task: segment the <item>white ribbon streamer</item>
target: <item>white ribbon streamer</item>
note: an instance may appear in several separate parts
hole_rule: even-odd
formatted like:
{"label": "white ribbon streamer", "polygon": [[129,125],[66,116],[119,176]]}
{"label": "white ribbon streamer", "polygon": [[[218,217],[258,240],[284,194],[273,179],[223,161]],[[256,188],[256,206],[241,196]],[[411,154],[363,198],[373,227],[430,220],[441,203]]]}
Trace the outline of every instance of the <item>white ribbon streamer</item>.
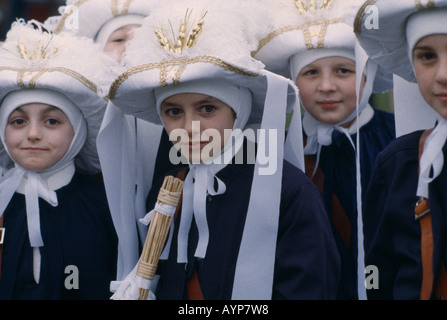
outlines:
{"label": "white ribbon streamer", "polygon": [[25,169],[17,165],[16,167],[8,171],[2,179],[0,179],[0,209],[3,213],[22,181],[24,182],[24,186],[26,206],[26,214],[27,218],[28,232],[30,243],[33,248],[33,272],[36,283],[39,283],[40,273],[40,250],[37,249],[44,245],[41,234],[40,221],[40,213],[38,199],[40,197],[54,207],[58,205],[56,193],[47,187],[39,174]]}
{"label": "white ribbon streamer", "polygon": [[439,117],[437,125],[427,138],[424,146],[423,153],[420,160],[420,170],[417,191],[417,195],[429,199],[428,185],[441,173],[444,164],[443,147],[447,138],[447,120]]}

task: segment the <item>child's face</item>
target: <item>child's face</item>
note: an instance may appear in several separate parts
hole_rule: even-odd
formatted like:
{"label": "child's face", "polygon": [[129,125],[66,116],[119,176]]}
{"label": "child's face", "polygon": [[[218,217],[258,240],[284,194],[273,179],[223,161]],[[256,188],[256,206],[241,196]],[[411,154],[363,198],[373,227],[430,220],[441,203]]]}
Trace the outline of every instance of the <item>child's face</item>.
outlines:
{"label": "child's face", "polygon": [[[184,93],[171,96],[164,100],[161,106],[161,116],[166,130],[169,135],[174,129],[182,129],[188,135],[188,139],[181,140],[177,135],[177,141],[173,141],[185,157],[189,159],[191,163],[199,163],[217,155],[202,152],[206,145],[208,150],[222,150],[230,134],[234,124],[235,116],[233,109],[221,101],[213,97],[196,93]],[[209,133],[211,131],[206,129],[211,129],[219,135],[219,139]],[[184,153],[187,149],[187,154]]]}
{"label": "child's face", "polygon": [[134,36],[133,29],[140,26],[139,24],[130,24],[132,25],[127,25],[120,28],[116,30],[110,35],[104,48],[104,52],[108,52],[112,53],[116,55],[116,59],[120,62],[122,56],[126,49],[126,43],[131,40],[132,40]]}
{"label": "child's face", "polygon": [[413,63],[419,89],[426,102],[440,115],[445,119],[447,119],[447,34],[434,34],[422,38],[415,46],[413,50]]}
{"label": "child's face", "polygon": [[41,171],[50,168],[60,160],[68,150],[74,136],[74,131],[70,122],[65,114],[59,109],[45,104],[37,103],[30,103],[22,106],[14,110],[9,117],[5,132],[5,137],[6,143],[9,153],[16,163],[28,170],[37,171]]}
{"label": "child's face", "polygon": [[356,75],[355,62],[350,59],[342,57],[329,57],[317,60],[303,68],[298,75],[297,80],[297,85],[299,89],[300,98],[307,111],[315,118],[321,122],[329,124],[335,124],[340,122],[347,118],[356,108]]}

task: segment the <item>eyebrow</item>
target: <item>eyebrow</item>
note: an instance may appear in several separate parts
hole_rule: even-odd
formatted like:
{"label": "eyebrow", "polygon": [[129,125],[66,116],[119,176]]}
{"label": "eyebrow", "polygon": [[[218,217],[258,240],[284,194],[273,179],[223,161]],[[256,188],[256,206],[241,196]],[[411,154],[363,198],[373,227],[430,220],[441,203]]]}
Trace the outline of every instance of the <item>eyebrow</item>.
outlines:
{"label": "eyebrow", "polygon": [[[62,110],[56,107],[52,106],[48,106],[48,107],[44,109],[42,113],[45,114],[49,113],[53,111],[59,111],[65,114]],[[12,112],[10,113],[13,114],[14,112],[18,112],[23,114],[26,113],[22,108],[22,106],[21,106],[17,108]]]}
{"label": "eyebrow", "polygon": [[433,48],[431,46],[425,45],[420,46],[416,45],[413,49],[413,51],[418,50],[433,50]]}
{"label": "eyebrow", "polygon": [[[198,105],[206,103],[223,103],[223,102],[216,98],[209,96],[208,96],[198,101],[194,102],[194,105]],[[178,107],[182,105],[180,103],[172,102],[167,101],[169,102],[163,102],[161,105],[162,109],[164,107]]]}

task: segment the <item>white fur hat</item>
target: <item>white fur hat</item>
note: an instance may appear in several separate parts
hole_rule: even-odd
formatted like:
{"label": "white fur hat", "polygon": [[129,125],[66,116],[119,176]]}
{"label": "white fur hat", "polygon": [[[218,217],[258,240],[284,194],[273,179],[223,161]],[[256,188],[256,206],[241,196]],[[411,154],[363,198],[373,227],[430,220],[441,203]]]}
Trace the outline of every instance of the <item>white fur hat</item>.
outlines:
{"label": "white fur hat", "polygon": [[[256,10],[255,6],[250,10],[255,15],[260,16],[259,10],[265,10],[269,14],[264,25],[256,35],[259,39],[257,48],[252,52],[253,56],[265,64],[267,69],[295,80],[300,70],[309,63],[324,57],[341,56],[356,61],[356,40],[352,24],[355,14],[360,6],[360,0],[318,0],[314,1],[296,0],[264,0],[261,7]],[[373,91],[378,92],[389,90],[391,86],[391,77],[383,70],[379,70],[376,76]]]}
{"label": "white fur hat", "polygon": [[[27,22],[17,21],[12,26],[0,51],[0,100],[2,104],[6,97],[14,95],[14,100],[16,104],[33,102],[49,104],[53,102],[65,110],[64,106],[76,105],[80,110],[87,124],[87,137],[84,145],[75,161],[78,168],[88,173],[98,173],[100,168],[96,148],[96,137],[100,126],[107,102],[100,94],[100,88],[106,87],[110,83],[111,75],[111,68],[117,65],[111,58],[103,54],[91,40],[72,36],[68,34],[54,35],[43,30],[41,25],[34,21]],[[20,90],[24,91],[23,98],[20,98]],[[36,95],[32,94],[32,90],[36,90]],[[32,101],[34,96],[36,100]]]}
{"label": "white fur hat", "polygon": [[[253,107],[248,124],[257,124],[261,121],[267,86],[266,71],[263,64],[251,57],[250,53],[253,48],[247,43],[245,28],[241,23],[231,23],[237,13],[226,10],[233,16],[225,15],[225,2],[187,1],[182,6],[169,5],[154,11],[150,19],[146,19],[141,28],[135,31],[133,41],[129,43],[123,62],[128,70],[120,75],[111,86],[109,96],[113,103],[126,113],[156,123],[162,123],[155,108],[155,89],[165,86],[174,86],[178,83],[187,83],[200,80],[214,79],[249,89],[253,97]],[[189,33],[193,27],[200,31],[190,46],[186,44],[175,53],[176,40],[171,39],[171,24],[173,30],[179,30],[181,21],[186,21],[186,28]],[[289,96],[289,105],[292,106],[296,97],[296,88],[290,81]],[[157,38],[156,31],[162,39]],[[185,8],[191,8],[187,13]],[[198,7],[206,10],[193,8]]]}
{"label": "white fur hat", "polygon": [[[428,34],[443,33],[447,33],[446,21],[447,17],[447,0],[435,0],[421,1],[395,0],[391,1],[381,0],[375,1],[368,1],[361,7],[355,19],[354,30],[360,43],[370,57],[383,68],[410,82],[416,82],[411,59],[411,53],[413,48],[417,41]],[[369,10],[368,5],[375,7],[373,11]],[[374,21],[375,24],[369,22]]]}
{"label": "white fur hat", "polygon": [[73,32],[79,36],[84,36],[92,39],[99,43],[105,43],[112,32],[125,25],[132,24],[141,24],[142,20],[149,15],[153,7],[161,2],[154,0],[67,0],[66,5],[59,8],[60,15],[48,18],[45,24],[57,34],[63,31]]}

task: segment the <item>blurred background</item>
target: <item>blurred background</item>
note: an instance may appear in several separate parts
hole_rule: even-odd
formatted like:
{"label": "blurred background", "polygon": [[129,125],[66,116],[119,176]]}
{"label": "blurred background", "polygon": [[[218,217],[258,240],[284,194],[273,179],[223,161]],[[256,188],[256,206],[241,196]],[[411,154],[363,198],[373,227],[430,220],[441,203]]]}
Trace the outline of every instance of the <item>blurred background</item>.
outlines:
{"label": "blurred background", "polygon": [[66,2],[64,0],[0,0],[0,40],[4,41],[6,34],[10,27],[12,22],[19,18],[23,18],[27,20],[32,19],[43,21],[50,16],[58,14],[57,10],[59,6]]}

